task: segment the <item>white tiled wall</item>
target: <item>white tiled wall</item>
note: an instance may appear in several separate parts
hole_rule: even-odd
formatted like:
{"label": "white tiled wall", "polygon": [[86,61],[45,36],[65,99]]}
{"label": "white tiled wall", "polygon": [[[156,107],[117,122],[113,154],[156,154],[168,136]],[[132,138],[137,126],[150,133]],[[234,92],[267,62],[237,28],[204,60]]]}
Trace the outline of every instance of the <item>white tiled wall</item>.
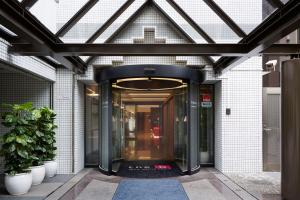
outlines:
{"label": "white tiled wall", "polygon": [[[50,106],[51,92],[51,82],[39,79],[31,75],[15,72],[4,72],[0,69],[0,105],[4,103],[15,103],[19,104],[27,102],[32,102],[34,107],[46,106]],[[6,130],[0,123],[0,135],[5,134]],[[3,170],[3,161],[0,157],[0,172],[4,171]],[[0,106],[0,114],[4,112]],[[0,66],[1,68],[1,63]]]}
{"label": "white tiled wall", "polygon": [[9,54],[7,50],[8,50],[9,43],[1,38],[0,39],[0,61],[2,62],[6,62],[13,65],[17,68],[26,72],[28,72],[35,75],[51,81],[55,81],[55,68],[40,60],[35,57],[27,56],[15,56],[11,54]]}
{"label": "white tiled wall", "polygon": [[75,76],[70,70],[64,69],[58,69],[56,76],[56,81],[54,85],[54,109],[57,114],[56,122],[58,126],[56,133],[57,139],[57,148],[58,174],[78,173],[84,166],[84,99],[84,84],[78,81]]}
{"label": "white tiled wall", "polygon": [[[262,80],[261,57],[255,57],[248,60],[219,77],[222,80],[216,84],[215,91],[216,98],[215,127],[215,156],[216,168],[224,172],[258,172],[262,171]],[[231,109],[231,115],[226,115],[226,108]]]}
{"label": "white tiled wall", "polygon": [[57,149],[57,156],[56,158],[58,162],[58,173],[61,174],[68,173],[72,173],[73,158],[72,154],[73,150],[72,142],[73,138],[72,133],[72,116],[73,118],[72,108],[73,98],[72,100],[73,84],[73,73],[66,69],[57,69],[56,80],[54,87],[54,100],[53,98],[54,109],[57,114],[56,121],[58,128],[56,131]]}
{"label": "white tiled wall", "polygon": [[75,113],[74,130],[74,139],[75,143],[74,148],[75,158],[74,163],[75,167],[74,172],[76,173],[80,171],[80,170],[84,168],[84,146],[85,126],[84,113],[85,103],[84,84],[76,80],[75,85],[75,97],[74,95],[75,101],[74,100],[75,105],[74,112]]}

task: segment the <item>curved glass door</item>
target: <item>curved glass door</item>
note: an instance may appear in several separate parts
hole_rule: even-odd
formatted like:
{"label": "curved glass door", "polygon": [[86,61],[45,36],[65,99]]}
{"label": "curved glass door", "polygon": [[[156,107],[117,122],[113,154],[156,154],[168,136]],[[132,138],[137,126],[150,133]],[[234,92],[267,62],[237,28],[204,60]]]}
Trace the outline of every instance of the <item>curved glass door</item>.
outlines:
{"label": "curved glass door", "polygon": [[187,122],[188,124],[187,117],[187,90],[188,89],[184,88],[183,89],[179,89],[175,91],[174,98],[174,155],[176,163],[182,171],[187,171],[188,169],[187,163],[188,157],[187,159],[188,145],[188,135]]}
{"label": "curved glass door", "polygon": [[204,112],[200,105],[200,96],[203,91],[200,91],[200,85],[196,82],[185,83],[184,87],[159,91],[122,89],[124,88],[115,88],[111,81],[105,81],[99,84],[99,109],[100,117],[99,122],[100,126],[99,131],[99,169],[110,174],[119,170],[121,161],[144,160],[164,160],[175,161],[182,172],[192,173],[200,168],[200,158],[203,163],[203,144],[204,140],[202,132],[204,131],[199,122],[203,117],[203,112],[200,118],[200,111]]}
{"label": "curved glass door", "polygon": [[101,96],[99,104],[99,108],[100,118],[99,122],[100,126],[99,133],[99,167],[102,171],[109,172],[111,171],[110,152],[111,141],[110,136],[111,128],[110,123],[111,125],[111,104],[110,106],[111,98],[111,86],[109,81],[100,84],[99,87],[100,92]]}
{"label": "curved glass door", "polygon": [[191,82],[189,85],[189,151],[189,157],[190,155],[189,162],[189,171],[192,172],[198,169],[199,169],[200,165],[199,150],[199,121],[199,85],[200,84]]}
{"label": "curved glass door", "polygon": [[124,138],[123,133],[123,125],[122,120],[123,122],[122,112],[121,91],[117,89],[113,89],[112,92],[112,170],[113,172],[117,172],[119,168],[121,159],[122,159],[122,142]]}

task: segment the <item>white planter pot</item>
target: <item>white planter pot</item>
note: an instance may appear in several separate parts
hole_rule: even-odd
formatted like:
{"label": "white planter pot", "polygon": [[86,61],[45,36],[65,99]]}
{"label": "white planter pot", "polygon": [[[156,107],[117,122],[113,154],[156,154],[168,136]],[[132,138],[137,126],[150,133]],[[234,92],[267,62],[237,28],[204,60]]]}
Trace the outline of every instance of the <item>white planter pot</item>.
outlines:
{"label": "white planter pot", "polygon": [[45,166],[43,165],[39,166],[34,166],[30,167],[30,169],[32,173],[32,185],[37,185],[41,184],[44,179],[45,175]]}
{"label": "white planter pot", "polygon": [[209,153],[207,152],[200,152],[200,159],[201,163],[208,163],[209,161]]}
{"label": "white planter pot", "polygon": [[31,187],[32,183],[32,176],[31,172],[27,172],[29,173],[22,173],[11,176],[12,175],[5,174],[5,187],[9,194],[14,195],[21,195],[27,193]]}
{"label": "white planter pot", "polygon": [[57,162],[55,161],[46,161],[44,162],[46,173],[46,177],[50,178],[51,177],[55,176],[57,172]]}

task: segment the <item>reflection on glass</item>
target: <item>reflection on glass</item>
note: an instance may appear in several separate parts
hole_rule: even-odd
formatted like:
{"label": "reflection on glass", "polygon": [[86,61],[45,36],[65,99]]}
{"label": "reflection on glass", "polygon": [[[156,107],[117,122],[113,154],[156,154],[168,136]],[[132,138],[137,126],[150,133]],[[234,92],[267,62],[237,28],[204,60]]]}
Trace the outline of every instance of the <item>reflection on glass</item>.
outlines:
{"label": "reflection on glass", "polygon": [[199,166],[199,116],[199,87],[198,83],[195,83],[191,82],[190,85],[189,89],[190,105],[189,104],[190,112],[189,129],[190,141],[189,145],[190,153],[190,166],[192,171],[198,170]]}
{"label": "reflection on glass", "polygon": [[99,167],[103,170],[108,171],[109,169],[109,143],[110,145],[109,136],[109,109],[110,90],[110,86],[109,82],[105,82],[100,85],[100,92],[101,96],[100,107],[101,119],[99,120],[101,125],[100,134],[99,132],[100,137],[99,140],[100,146],[99,150],[100,152],[100,163]]}
{"label": "reflection on glass", "polygon": [[134,102],[126,102],[124,108],[124,113],[125,135],[125,143],[124,156],[125,160],[162,160],[166,159],[164,156],[165,148],[168,148],[163,144],[164,140],[163,133],[161,129],[161,105],[153,105],[145,103]]}
{"label": "reflection on glass", "polygon": [[99,108],[98,110],[99,102],[99,94],[97,94],[98,90],[98,86],[87,86],[86,89],[86,121],[85,150],[85,164],[88,165],[97,165],[98,163],[99,158],[98,153],[98,140],[99,122],[98,124],[99,116]]}
{"label": "reflection on glass", "polygon": [[182,171],[187,171],[187,140],[188,142],[187,133],[187,93],[186,88],[178,90],[177,90],[175,94],[174,95],[174,154],[177,165],[181,168]]}
{"label": "reflection on glass", "polygon": [[112,93],[112,136],[113,146],[112,148],[113,170],[118,169],[118,161],[123,160],[165,160],[176,161],[182,171],[187,171],[187,125],[188,121],[187,112],[187,88],[183,88],[174,90],[155,91],[136,91],[113,88]]}
{"label": "reflection on glass", "polygon": [[123,137],[122,130],[122,125],[121,121],[122,117],[121,102],[121,94],[119,90],[115,89],[112,93],[112,170],[116,172],[119,168],[121,159],[121,148],[122,144],[121,142]]}
{"label": "reflection on glass", "polygon": [[213,92],[214,92],[213,87],[213,85],[201,85],[200,88],[200,163],[203,164],[212,164],[214,161],[214,148],[213,143],[214,137],[213,139],[214,133],[214,111],[213,107],[214,102],[213,101],[214,97]]}

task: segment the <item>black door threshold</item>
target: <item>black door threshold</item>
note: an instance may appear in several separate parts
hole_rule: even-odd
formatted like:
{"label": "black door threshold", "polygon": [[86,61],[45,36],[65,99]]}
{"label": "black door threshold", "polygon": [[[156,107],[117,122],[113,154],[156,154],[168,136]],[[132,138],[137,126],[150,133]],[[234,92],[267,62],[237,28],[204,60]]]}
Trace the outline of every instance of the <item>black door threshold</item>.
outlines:
{"label": "black door threshold", "polygon": [[185,174],[180,170],[180,169],[175,162],[171,161],[147,160],[142,160],[137,161],[123,161],[120,166],[119,170],[116,173],[117,176],[132,178],[162,178],[175,177],[180,176]]}

